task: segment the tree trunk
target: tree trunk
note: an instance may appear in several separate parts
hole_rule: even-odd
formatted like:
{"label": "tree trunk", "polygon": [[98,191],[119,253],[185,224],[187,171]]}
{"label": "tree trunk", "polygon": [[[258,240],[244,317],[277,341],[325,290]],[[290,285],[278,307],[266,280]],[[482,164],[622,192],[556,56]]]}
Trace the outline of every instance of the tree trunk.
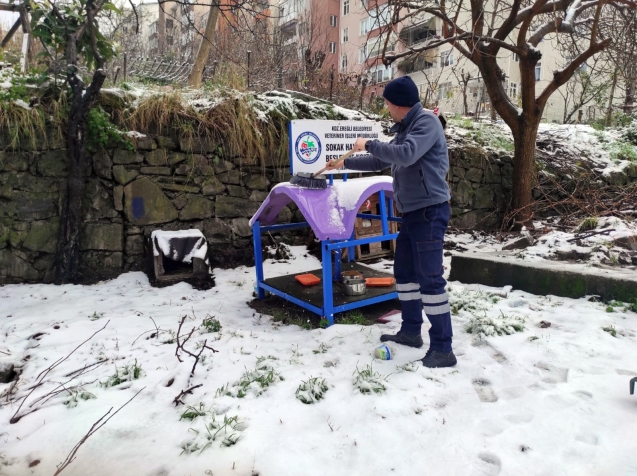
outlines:
{"label": "tree trunk", "polygon": [[532,119],[518,128],[518,132],[513,132],[515,150],[512,183],[512,208],[515,214],[513,226],[519,228],[522,224],[528,228],[532,228],[532,191],[533,185],[536,141],[538,128],[539,128],[540,116],[536,119]]}
{"label": "tree trunk", "polygon": [[465,82],[463,89],[463,116],[467,116],[469,112],[468,104],[467,91],[467,85]]}
{"label": "tree trunk", "polygon": [[611,87],[609,98],[608,106],[606,114],[605,121],[606,126],[610,126],[612,119],[612,109],[614,98],[615,90],[617,83],[618,75],[618,71],[616,68],[613,73],[613,77]]}
{"label": "tree trunk", "polygon": [[196,59],[188,79],[188,85],[193,88],[199,88],[201,85],[203,73],[211,48],[211,42],[215,35],[217,19],[219,15],[219,6],[218,2],[214,1],[211,4],[205,31],[200,44]]}
{"label": "tree trunk", "polygon": [[69,74],[69,82],[72,92],[72,99],[69,110],[67,128],[67,143],[69,162],[69,172],[60,215],[60,227],[58,233],[55,263],[55,276],[54,280],[56,284],[75,283],[79,277],[80,247],[81,229],[83,222],[82,206],[86,184],[86,178],[90,173],[90,162],[86,152],[86,125],[88,118],[88,114],[104,82],[106,76],[103,70],[99,69],[94,74],[90,85],[85,92],[82,80],[75,74],[75,70]]}

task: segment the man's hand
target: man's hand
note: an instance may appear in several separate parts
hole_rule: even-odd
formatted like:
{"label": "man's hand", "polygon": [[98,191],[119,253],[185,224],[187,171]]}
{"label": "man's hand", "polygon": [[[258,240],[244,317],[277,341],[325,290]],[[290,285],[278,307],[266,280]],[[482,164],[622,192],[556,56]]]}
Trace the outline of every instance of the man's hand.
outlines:
{"label": "man's hand", "polygon": [[344,162],[335,165],[336,161],[336,159],[332,159],[326,164],[327,170],[336,170],[341,168],[344,166]]}
{"label": "man's hand", "polygon": [[359,137],[355,142],[353,150],[357,152],[362,151],[366,151],[365,146],[368,141],[368,139],[363,138]]}

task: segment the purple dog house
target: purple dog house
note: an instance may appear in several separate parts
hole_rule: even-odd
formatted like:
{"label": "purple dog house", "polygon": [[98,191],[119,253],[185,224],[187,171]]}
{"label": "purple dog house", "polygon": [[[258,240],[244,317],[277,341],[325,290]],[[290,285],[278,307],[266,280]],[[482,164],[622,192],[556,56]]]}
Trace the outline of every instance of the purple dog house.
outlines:
{"label": "purple dog house", "polygon": [[[334,289],[333,282],[340,277],[341,249],[349,248],[348,261],[354,254],[354,246],[395,239],[398,234],[390,234],[388,221],[402,221],[393,216],[393,197],[392,178],[384,176],[336,181],[324,190],[305,189],[286,182],[275,186],[250,222],[252,226],[257,280],[257,294],[259,299],[264,299],[266,290],[326,318],[331,326],[334,322],[334,314],[397,298],[396,288],[370,288],[367,294],[371,297],[359,296],[346,296]],[[322,283],[309,289],[297,289],[291,292],[289,277],[264,279],[261,245],[261,233],[310,226],[316,237],[321,240],[322,256]],[[381,220],[382,235],[357,240],[353,239],[356,217]],[[277,214],[290,202],[295,202],[307,222],[276,225]],[[359,215],[358,211],[365,201],[375,193],[379,193],[380,215]],[[388,275],[366,268],[367,274],[386,276]],[[333,274],[332,257],[333,250],[336,255]],[[283,280],[287,278],[287,285]]]}

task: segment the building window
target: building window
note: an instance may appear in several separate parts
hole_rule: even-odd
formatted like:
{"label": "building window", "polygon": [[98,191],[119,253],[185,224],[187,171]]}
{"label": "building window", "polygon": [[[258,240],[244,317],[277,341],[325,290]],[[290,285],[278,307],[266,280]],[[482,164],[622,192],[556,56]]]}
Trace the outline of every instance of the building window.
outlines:
{"label": "building window", "polygon": [[359,49],[359,63],[361,63],[361,64],[365,62],[367,58],[367,45],[364,46]]}
{"label": "building window", "polygon": [[440,85],[438,91],[438,99],[441,100],[445,100],[451,97],[452,95],[452,84],[451,82],[447,82]]}
{"label": "building window", "polygon": [[346,54],[342,55],[341,67],[342,69],[346,69],[348,65],[348,59]]}
{"label": "building window", "polygon": [[537,64],[535,67],[535,80],[536,82],[541,80],[541,63],[537,63]]}
{"label": "building window", "polygon": [[384,6],[369,11],[369,17],[368,17],[360,22],[360,35],[366,35],[369,31],[386,26],[391,22],[393,7],[385,5]]}
{"label": "building window", "polygon": [[370,30],[371,26],[370,27],[370,22],[371,18],[366,18],[368,19],[361,20],[360,23],[360,35],[362,36],[367,34]]}
{"label": "building window", "polygon": [[453,50],[450,50],[446,52],[442,52],[440,58],[440,63],[441,67],[450,66],[454,65],[453,60],[454,60],[453,55]]}
{"label": "building window", "polygon": [[330,26],[335,27],[337,26],[337,17],[334,15],[330,15]]}
{"label": "building window", "polygon": [[345,43],[349,41],[349,29],[348,27],[344,27],[342,33],[342,43]]}
{"label": "building window", "polygon": [[349,0],[344,0],[343,5],[343,14],[344,16],[349,14],[349,9],[350,11],[349,4]]}
{"label": "building window", "polygon": [[298,31],[299,35],[304,35],[308,32],[307,27],[307,23],[305,22],[301,22],[298,27]]}
{"label": "building window", "polygon": [[509,94],[510,98],[517,98],[517,83],[511,83],[510,86],[510,90]]}
{"label": "building window", "polygon": [[336,43],[334,42],[330,42],[329,47],[330,53],[336,53]]}
{"label": "building window", "polygon": [[371,79],[371,83],[374,84],[388,81],[392,79],[392,75],[393,71],[391,66],[387,66],[380,64],[370,69]]}
{"label": "building window", "polygon": [[513,53],[513,59],[515,62],[519,62],[520,60],[520,58],[518,54],[517,53]]}
{"label": "building window", "polygon": [[174,24],[172,19],[167,19],[166,22],[166,29],[168,29],[169,30],[174,28]]}

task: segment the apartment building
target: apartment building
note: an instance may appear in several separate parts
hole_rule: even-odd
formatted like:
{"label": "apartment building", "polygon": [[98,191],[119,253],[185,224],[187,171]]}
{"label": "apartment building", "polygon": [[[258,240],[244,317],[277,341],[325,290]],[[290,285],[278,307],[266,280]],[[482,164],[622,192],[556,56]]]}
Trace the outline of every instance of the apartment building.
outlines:
{"label": "apartment building", "polygon": [[141,56],[145,57],[149,55],[153,45],[153,36],[156,30],[156,24],[159,14],[158,1],[146,1],[137,5],[134,11],[130,8],[125,9],[121,26],[120,34],[117,39],[120,44],[124,45],[129,56],[134,57]]}
{"label": "apartment building", "polygon": [[340,0],[273,0],[272,21],[275,27],[282,32],[285,47],[289,50],[294,52],[292,56],[298,57],[299,65],[303,64],[309,53],[309,61],[319,61],[321,70],[338,70],[339,44],[339,19]]}
{"label": "apartment building", "polygon": [[[363,75],[367,80],[367,93],[370,99],[381,95],[386,82],[396,77],[409,75],[419,87],[424,102],[431,107],[438,106],[448,114],[489,115],[491,110],[489,98],[478,68],[465,58],[450,45],[444,45],[405,60],[400,60],[389,66],[384,66],[379,58],[387,43],[387,52],[402,52],[411,47],[416,47],[440,38],[443,34],[440,20],[428,14],[413,17],[397,27],[387,42],[378,39],[380,29],[390,21],[391,13],[386,0],[373,1],[367,0],[340,0],[340,35],[339,72],[344,74]],[[552,79],[552,72],[561,68],[564,62],[555,42],[547,39],[537,47],[542,53],[542,59],[535,69],[536,89],[538,96]],[[517,56],[506,50],[500,50],[498,61],[506,76],[505,89],[514,103],[520,103],[520,74]],[[556,92],[552,95],[545,109],[543,119],[548,122],[562,122],[565,104],[560,94]],[[469,12],[459,19],[459,24],[470,24]]]}

